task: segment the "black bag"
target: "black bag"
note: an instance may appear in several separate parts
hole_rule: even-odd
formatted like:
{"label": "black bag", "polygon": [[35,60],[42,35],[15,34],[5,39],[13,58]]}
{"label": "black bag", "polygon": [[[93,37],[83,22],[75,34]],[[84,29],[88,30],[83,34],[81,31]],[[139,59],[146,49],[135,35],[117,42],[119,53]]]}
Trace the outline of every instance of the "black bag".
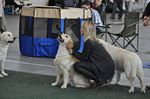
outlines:
{"label": "black bag", "polygon": [[111,13],[113,10],[113,3],[108,0],[106,8],[106,12]]}

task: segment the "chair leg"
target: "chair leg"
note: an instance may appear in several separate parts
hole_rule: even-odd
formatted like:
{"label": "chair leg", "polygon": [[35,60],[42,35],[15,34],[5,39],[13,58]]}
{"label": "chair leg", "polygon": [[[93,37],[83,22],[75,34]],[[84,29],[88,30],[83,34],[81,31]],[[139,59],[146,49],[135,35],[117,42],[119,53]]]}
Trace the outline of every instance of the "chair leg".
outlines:
{"label": "chair leg", "polygon": [[102,34],[97,34],[97,37],[101,39],[101,37],[102,39],[104,35],[105,37],[105,41],[107,41],[106,35],[108,34],[104,33],[100,33]]}
{"label": "chair leg", "polygon": [[[125,41],[128,43],[123,47],[126,48],[129,46],[127,45],[131,45],[133,49],[137,52],[139,50],[136,48],[135,47],[132,43],[132,41],[137,37],[135,36],[131,39],[130,40],[127,36],[125,39]],[[138,43],[138,42],[137,41],[137,43]]]}
{"label": "chair leg", "polygon": [[105,40],[107,43],[107,33],[105,33]]}
{"label": "chair leg", "polygon": [[110,37],[112,41],[112,45],[118,46],[115,44],[117,43],[120,47],[124,47],[117,41],[120,37],[119,36],[115,39],[111,34]]}
{"label": "chair leg", "polygon": [[138,53],[139,43],[139,35],[137,35],[137,51]]}
{"label": "chair leg", "polygon": [[123,49],[125,46],[125,37],[123,37]]}
{"label": "chair leg", "polygon": [[[108,34],[111,39],[112,43],[112,45],[118,46],[116,45],[118,45],[123,48],[125,49],[126,48],[130,45],[137,53],[138,51],[138,46],[139,42],[138,35],[135,35],[135,36],[131,38],[127,37],[123,37],[123,44],[120,44],[118,41],[118,39],[121,37],[117,36],[117,38],[113,37],[113,35],[109,34]],[[132,42],[137,36],[137,44],[135,48],[135,46]]]}

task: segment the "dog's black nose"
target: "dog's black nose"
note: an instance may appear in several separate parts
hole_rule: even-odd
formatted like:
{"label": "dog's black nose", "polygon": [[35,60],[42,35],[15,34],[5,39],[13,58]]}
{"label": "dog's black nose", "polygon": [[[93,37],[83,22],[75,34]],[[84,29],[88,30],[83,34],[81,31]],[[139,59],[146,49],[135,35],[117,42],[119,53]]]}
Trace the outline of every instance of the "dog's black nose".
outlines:
{"label": "dog's black nose", "polygon": [[61,37],[62,34],[65,34],[61,32],[62,33],[58,33],[58,37]]}
{"label": "dog's black nose", "polygon": [[15,40],[17,38],[15,37],[12,39]]}

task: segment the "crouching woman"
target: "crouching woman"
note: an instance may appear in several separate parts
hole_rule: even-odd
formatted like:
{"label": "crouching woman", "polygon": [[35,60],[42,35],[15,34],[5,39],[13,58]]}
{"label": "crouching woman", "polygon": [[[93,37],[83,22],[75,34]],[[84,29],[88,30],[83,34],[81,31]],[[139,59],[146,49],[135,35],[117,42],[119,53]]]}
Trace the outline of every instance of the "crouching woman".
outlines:
{"label": "crouching woman", "polygon": [[76,62],[74,65],[74,67],[75,71],[83,75],[89,79],[92,80],[94,80],[94,84],[92,84],[92,87],[97,87],[102,86],[106,83],[110,82],[111,81],[114,74],[114,63],[110,55],[103,46],[104,45],[99,44],[96,39],[96,31],[95,24],[91,22],[87,21],[84,21],[81,28],[81,34],[84,35],[84,46],[82,52],[76,49],[80,49],[76,46],[79,44],[75,44],[73,48],[73,52],[71,54],[80,60],[80,62]]}

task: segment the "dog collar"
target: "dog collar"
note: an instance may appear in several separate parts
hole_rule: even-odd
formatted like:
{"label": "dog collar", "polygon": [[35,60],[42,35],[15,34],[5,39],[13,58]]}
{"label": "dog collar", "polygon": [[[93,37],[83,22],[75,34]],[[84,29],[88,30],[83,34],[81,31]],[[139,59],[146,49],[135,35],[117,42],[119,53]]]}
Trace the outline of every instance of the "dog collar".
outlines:
{"label": "dog collar", "polygon": [[56,59],[58,60],[67,59],[73,57],[70,55],[64,55],[62,56],[57,56]]}

